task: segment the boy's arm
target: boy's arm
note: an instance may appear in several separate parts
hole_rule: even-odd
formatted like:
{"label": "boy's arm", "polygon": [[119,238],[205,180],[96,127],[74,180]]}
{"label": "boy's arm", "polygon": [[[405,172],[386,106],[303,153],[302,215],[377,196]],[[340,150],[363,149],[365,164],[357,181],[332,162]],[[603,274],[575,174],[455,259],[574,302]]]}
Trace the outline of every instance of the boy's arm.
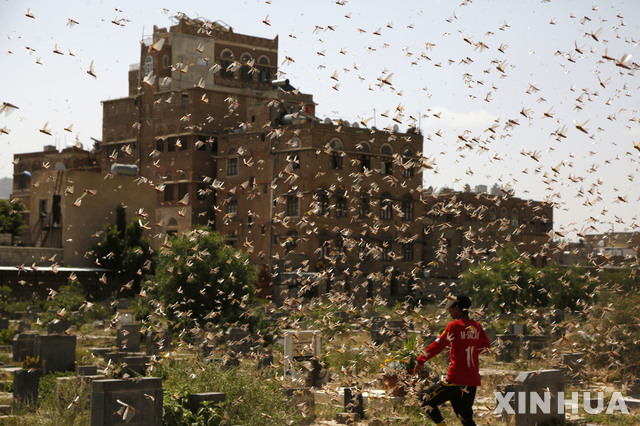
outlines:
{"label": "boy's arm", "polygon": [[450,323],[445,329],[443,333],[433,342],[429,345],[427,349],[417,358],[417,364],[420,365],[424,364],[425,362],[438,354],[448,346],[450,342],[449,336],[450,336]]}

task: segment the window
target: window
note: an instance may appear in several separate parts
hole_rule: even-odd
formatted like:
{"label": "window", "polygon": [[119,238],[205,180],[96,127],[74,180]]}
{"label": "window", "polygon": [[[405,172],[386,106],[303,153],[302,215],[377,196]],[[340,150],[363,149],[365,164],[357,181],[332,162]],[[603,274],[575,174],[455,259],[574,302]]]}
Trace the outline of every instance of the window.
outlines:
{"label": "window", "polygon": [[164,55],[163,58],[163,66],[164,68],[168,68],[169,66],[169,59],[167,55]]}
{"label": "window", "polygon": [[198,137],[198,142],[196,143],[198,151],[206,151],[207,145],[207,140],[206,136],[201,135],[199,136]]}
{"label": "window", "polygon": [[168,140],[168,144],[167,149],[168,152],[174,152],[176,149],[176,140],[178,140],[174,137],[170,137]]}
{"label": "window", "polygon": [[409,242],[411,243],[407,243],[403,244],[402,249],[403,260],[405,261],[409,261],[410,262],[414,260],[414,253],[413,242]]}
{"label": "window", "polygon": [[489,210],[489,220],[491,221],[495,221],[497,217],[496,209],[493,205]]}
{"label": "window", "polygon": [[233,73],[228,69],[232,63],[233,59],[233,53],[229,49],[225,49],[221,54],[221,59],[220,64],[222,68],[220,73],[223,78],[233,78]]}
{"label": "window", "polygon": [[336,217],[347,217],[348,208],[347,199],[344,195],[344,193],[341,193],[336,195],[336,208],[335,206]]}
{"label": "window", "polygon": [[157,139],[156,142],[156,150],[160,152],[164,152],[164,139]]}
{"label": "window", "polygon": [[391,255],[392,250],[392,246],[390,241],[382,241],[381,244],[382,251],[381,255],[382,261],[390,261],[392,260]]}
{"label": "window", "polygon": [[513,208],[511,212],[511,225],[515,227],[517,227],[519,223],[518,216],[518,212],[517,208]]}
{"label": "window", "polygon": [[237,156],[237,150],[234,148],[228,151],[229,158],[228,156],[227,160],[227,176],[234,176],[238,175],[239,170],[239,160]]}
{"label": "window", "polygon": [[370,157],[366,155],[362,155],[360,158],[360,171],[365,173],[366,169],[371,169],[371,161]]}
{"label": "window", "polygon": [[342,154],[341,152],[343,148],[342,142],[338,139],[332,139],[329,144],[330,148],[330,160],[329,169],[335,170],[342,169]]}
{"label": "window", "polygon": [[299,169],[300,167],[300,162],[299,153],[291,153],[287,155],[287,160],[291,165],[292,169]]}
{"label": "window", "polygon": [[329,255],[329,251],[330,247],[328,239],[324,241],[320,241],[320,251],[319,249],[320,254],[320,258],[326,259]]}
{"label": "window", "polygon": [[242,63],[241,72],[241,77],[242,81],[252,81],[252,71],[251,73],[252,66],[250,65],[251,59],[251,55],[247,53],[243,53],[240,58],[240,62]]}
{"label": "window", "polygon": [[196,198],[199,200],[203,200],[205,199],[208,192],[208,189],[206,184],[202,183],[198,183],[197,185]]}
{"label": "window", "polygon": [[329,197],[326,191],[322,191],[318,193],[318,199],[319,215],[322,216],[327,216],[329,211]]}
{"label": "window", "polygon": [[185,108],[188,107],[189,103],[189,95],[187,94],[181,94],[181,108]]}
{"label": "window", "polygon": [[393,155],[393,151],[390,145],[386,144],[381,147],[381,154],[389,158],[382,158],[380,170],[381,174],[386,175],[392,175],[392,169],[393,159],[390,157]]}
{"label": "window", "polygon": [[175,185],[173,184],[165,184],[165,187],[163,192],[164,196],[163,198],[165,202],[174,201],[175,199],[175,193],[174,195]]}
{"label": "window", "polygon": [[403,151],[403,158],[402,165],[403,169],[402,172],[402,176],[409,178],[414,176],[414,163],[413,159],[414,155],[412,150],[409,148],[405,148]]}
{"label": "window", "polygon": [[188,194],[189,190],[189,184],[185,182],[180,182],[182,183],[178,183],[178,199],[181,200],[182,200],[183,197]]}
{"label": "window", "polygon": [[153,59],[150,55],[146,57],[144,63],[144,72],[145,76],[148,75],[150,75],[153,71]]}
{"label": "window", "polygon": [[298,232],[295,230],[291,230],[287,233],[287,237],[284,244],[285,250],[287,253],[294,250],[297,246],[298,240]]}
{"label": "window", "polygon": [[231,219],[237,219],[238,215],[238,201],[237,197],[233,196],[228,200],[227,205],[227,216]]}
{"label": "window", "polygon": [[507,218],[507,209],[504,207],[502,207],[500,211],[500,218],[502,219]]}
{"label": "window", "polygon": [[264,83],[270,83],[271,81],[271,75],[270,62],[268,58],[264,56],[263,56],[259,58],[258,63],[258,68],[260,72],[260,81]]}
{"label": "window", "polygon": [[382,220],[391,220],[393,217],[393,202],[392,202],[390,194],[384,194],[382,195],[383,199],[380,204],[381,208],[380,216]]}
{"label": "window", "polygon": [[406,196],[402,201],[402,205],[403,219],[406,221],[412,221],[414,218],[414,207],[413,200],[410,196]]}
{"label": "window", "polygon": [[295,217],[299,216],[299,199],[295,194],[291,194],[287,196],[286,207],[286,215],[290,217]]}
{"label": "window", "polygon": [[365,218],[370,212],[370,198],[367,196],[361,196],[360,201],[360,208],[359,215],[360,213],[360,218]]}

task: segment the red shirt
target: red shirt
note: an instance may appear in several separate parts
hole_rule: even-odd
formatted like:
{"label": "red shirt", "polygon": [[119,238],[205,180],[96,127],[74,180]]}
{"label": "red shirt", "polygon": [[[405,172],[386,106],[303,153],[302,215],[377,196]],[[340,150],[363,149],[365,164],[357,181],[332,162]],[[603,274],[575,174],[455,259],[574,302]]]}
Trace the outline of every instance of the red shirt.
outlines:
{"label": "red shirt", "polygon": [[477,321],[470,319],[459,319],[449,323],[440,337],[430,344],[425,353],[420,355],[418,362],[423,363],[438,354],[451,343],[450,356],[451,363],[448,371],[447,380],[450,383],[463,386],[480,386],[481,382],[479,371],[478,355],[486,349],[490,348],[490,341],[484,330]]}

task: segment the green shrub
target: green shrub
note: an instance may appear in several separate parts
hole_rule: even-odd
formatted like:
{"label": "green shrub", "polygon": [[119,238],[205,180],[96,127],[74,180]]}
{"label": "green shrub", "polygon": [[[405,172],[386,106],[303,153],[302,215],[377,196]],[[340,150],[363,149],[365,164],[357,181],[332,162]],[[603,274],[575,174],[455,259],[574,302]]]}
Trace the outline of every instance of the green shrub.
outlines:
{"label": "green shrub", "polygon": [[14,329],[12,328],[6,328],[8,329],[0,330],[0,344],[5,345],[9,345],[13,343],[13,339],[16,333]]}

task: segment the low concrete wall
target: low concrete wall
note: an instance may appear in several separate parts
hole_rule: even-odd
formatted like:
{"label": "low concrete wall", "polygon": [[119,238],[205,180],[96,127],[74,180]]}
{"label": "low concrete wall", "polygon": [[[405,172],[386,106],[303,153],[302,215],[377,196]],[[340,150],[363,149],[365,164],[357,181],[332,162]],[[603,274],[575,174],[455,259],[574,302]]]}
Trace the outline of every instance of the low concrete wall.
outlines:
{"label": "low concrete wall", "polygon": [[[64,250],[61,248],[35,247],[3,246],[0,246],[0,266],[15,266],[24,265],[29,266],[34,263],[38,266],[51,266],[55,262],[62,264],[64,254]],[[54,262],[48,260],[54,257],[55,254]]]}

